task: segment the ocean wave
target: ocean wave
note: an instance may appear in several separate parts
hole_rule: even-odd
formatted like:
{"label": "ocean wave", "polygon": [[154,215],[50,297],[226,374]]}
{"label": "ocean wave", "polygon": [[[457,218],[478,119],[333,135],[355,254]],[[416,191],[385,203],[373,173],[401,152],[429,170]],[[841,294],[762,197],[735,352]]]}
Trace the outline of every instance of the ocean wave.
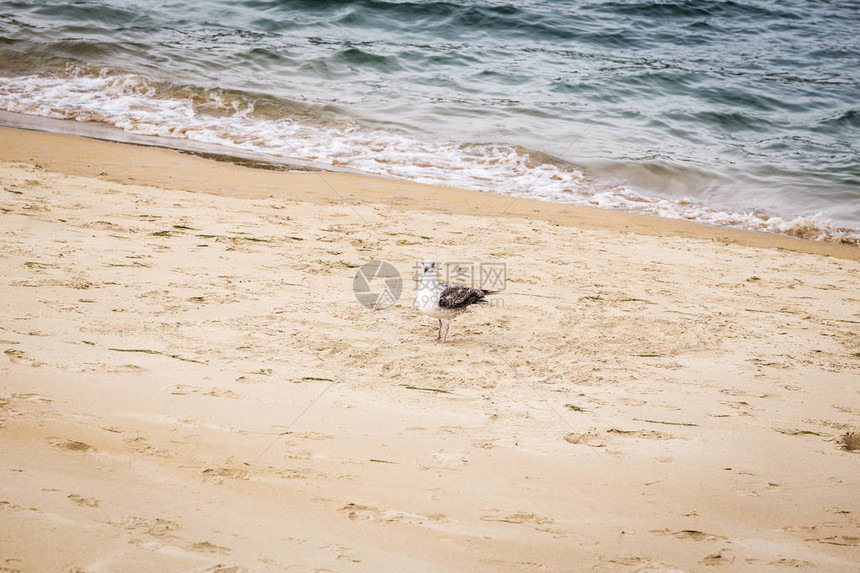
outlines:
{"label": "ocean wave", "polygon": [[669,199],[645,195],[626,186],[604,186],[567,161],[516,146],[493,143],[470,143],[424,139],[396,130],[376,128],[316,111],[311,107],[265,95],[156,82],[144,76],[70,65],[63,74],[0,77],[0,109],[52,118],[106,123],[131,133],[190,140],[220,145],[230,148],[353,168],[361,171],[428,184],[448,186],[572,204],[585,205],[701,222],[712,225],[784,234],[804,238],[860,245],[860,232],[835,226],[819,216],[785,219],[756,212],[727,211],[711,208],[689,198]]}
{"label": "ocean wave", "polygon": [[606,2],[603,8],[621,14],[658,19],[672,19],[676,18],[693,19],[700,19],[712,17],[744,18],[764,20],[777,18],[790,20],[799,19],[799,15],[789,10],[781,10],[775,6],[769,6],[750,3],[744,3],[722,0],[686,0],[662,1],[655,2]]}

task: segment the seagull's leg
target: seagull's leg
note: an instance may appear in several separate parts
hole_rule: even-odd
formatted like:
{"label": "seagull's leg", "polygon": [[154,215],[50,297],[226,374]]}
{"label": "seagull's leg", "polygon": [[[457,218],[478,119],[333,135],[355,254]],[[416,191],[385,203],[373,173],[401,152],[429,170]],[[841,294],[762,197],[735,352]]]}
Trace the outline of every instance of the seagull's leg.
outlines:
{"label": "seagull's leg", "polygon": [[439,329],[437,339],[436,338],[437,341],[441,339],[442,337],[442,321],[440,317],[439,322]]}
{"label": "seagull's leg", "polygon": [[448,329],[449,331],[450,326],[450,322],[449,320],[446,324],[445,334],[443,339],[442,342],[444,343],[447,339]]}

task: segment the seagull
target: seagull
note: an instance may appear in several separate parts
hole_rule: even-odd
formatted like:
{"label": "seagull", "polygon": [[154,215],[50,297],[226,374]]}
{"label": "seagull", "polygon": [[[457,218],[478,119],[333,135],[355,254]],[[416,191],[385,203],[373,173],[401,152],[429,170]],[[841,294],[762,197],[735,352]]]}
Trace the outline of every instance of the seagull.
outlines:
{"label": "seagull", "polygon": [[[435,262],[425,260],[423,275],[420,288],[414,304],[421,313],[439,319],[439,330],[436,340],[446,341],[451,319],[465,312],[469,312],[468,307],[473,304],[488,303],[483,297],[498,292],[457,285],[439,284],[437,276],[437,266]],[[443,319],[447,321],[444,338],[442,334]]]}

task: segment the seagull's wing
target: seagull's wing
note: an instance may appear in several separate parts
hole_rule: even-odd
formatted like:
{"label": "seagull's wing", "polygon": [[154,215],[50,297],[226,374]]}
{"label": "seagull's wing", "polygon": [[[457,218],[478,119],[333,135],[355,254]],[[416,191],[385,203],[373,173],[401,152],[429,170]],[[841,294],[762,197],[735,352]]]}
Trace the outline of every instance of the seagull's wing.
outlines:
{"label": "seagull's wing", "polygon": [[474,303],[484,302],[484,297],[487,291],[480,290],[458,285],[442,285],[443,289],[439,296],[439,307],[445,309],[457,309],[464,308]]}

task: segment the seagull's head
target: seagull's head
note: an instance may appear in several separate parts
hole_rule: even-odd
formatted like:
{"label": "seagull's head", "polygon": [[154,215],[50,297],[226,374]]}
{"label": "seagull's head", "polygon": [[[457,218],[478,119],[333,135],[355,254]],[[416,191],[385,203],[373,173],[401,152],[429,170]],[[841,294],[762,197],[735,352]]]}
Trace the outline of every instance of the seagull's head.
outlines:
{"label": "seagull's head", "polygon": [[433,261],[425,260],[423,264],[424,274],[432,273],[436,273],[437,266],[435,262]]}

